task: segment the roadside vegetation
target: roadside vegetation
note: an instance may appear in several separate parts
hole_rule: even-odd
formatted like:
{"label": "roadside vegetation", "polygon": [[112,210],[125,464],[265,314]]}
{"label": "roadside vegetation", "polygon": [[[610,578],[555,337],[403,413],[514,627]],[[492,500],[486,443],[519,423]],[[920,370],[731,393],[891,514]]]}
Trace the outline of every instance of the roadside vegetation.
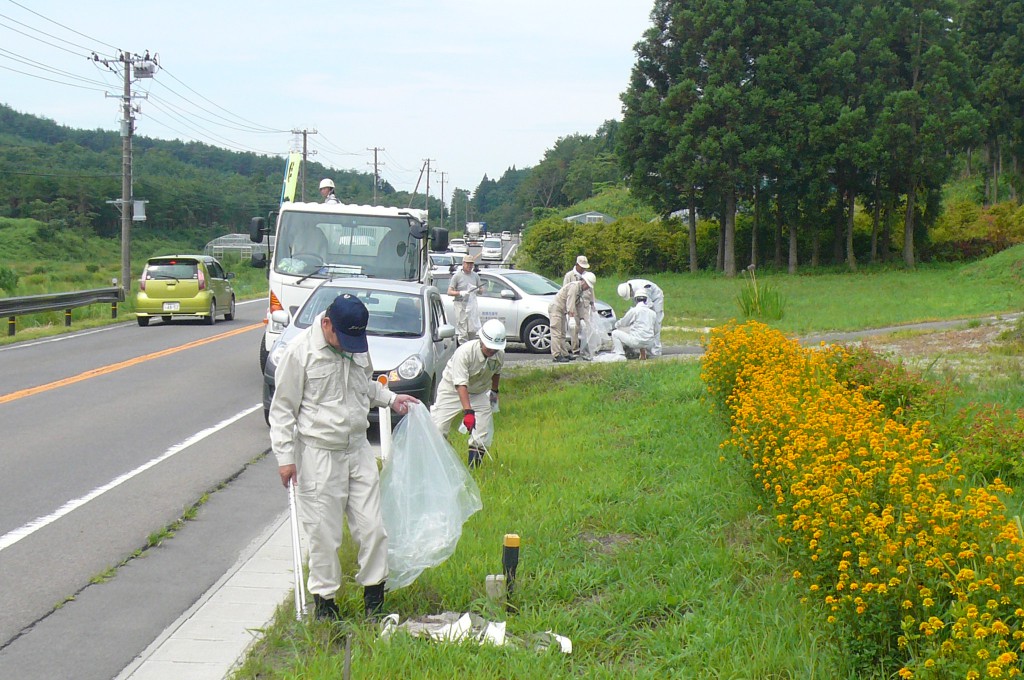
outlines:
{"label": "roadside vegetation", "polygon": [[[341,678],[346,636],[350,635],[352,677],[606,678],[723,677],[853,678],[842,657],[842,643],[819,628],[819,612],[800,603],[801,589],[791,581],[785,555],[775,542],[769,519],[758,512],[759,499],[744,468],[717,449],[728,430],[706,409],[695,363],[666,361],[599,366],[559,373],[536,369],[504,378],[493,457],[476,473],[485,507],[467,522],[456,553],[444,564],[423,574],[413,585],[388,596],[386,609],[407,618],[448,611],[473,612],[488,620],[505,620],[512,643],[501,648],[431,642],[398,635],[388,642],[376,640],[376,630],[364,624],[294,623],[290,602],[283,605],[276,621],[235,678]],[[513,601],[519,612],[508,614],[485,598],[484,576],[501,572],[501,536],[515,531],[523,539]],[[349,580],[355,565],[350,542],[343,549],[343,569],[349,577],[339,597],[343,613],[354,622],[361,621],[361,589]],[[572,655],[535,650],[535,636],[549,630],[572,639]]]}
{"label": "roadside vegetation", "polygon": [[[1018,375],[1001,375],[1002,360],[1024,358],[1020,321],[985,354],[993,372],[983,375],[931,374],[859,346],[827,353],[773,349],[783,336],[763,325],[763,335],[774,338],[756,357],[734,335],[722,334],[704,367],[680,361],[578,366],[566,371],[531,370],[506,376],[494,458],[477,473],[485,508],[468,521],[456,555],[389,599],[387,609],[412,618],[448,611],[470,611],[488,620],[505,620],[512,643],[500,648],[398,637],[381,642],[373,628],[361,623],[359,588],[349,580],[339,598],[350,622],[296,624],[288,601],[235,678],[339,677],[348,658],[354,677],[682,677],[820,678],[961,677],[980,667],[980,677],[1009,677],[1020,671],[1018,595],[977,600],[995,584],[1015,592],[1021,579],[1004,547],[987,548],[1014,527],[1023,501],[1009,490],[1024,481],[1019,452],[1024,436],[1024,389]],[[937,566],[948,550],[935,542],[906,558],[927,579],[888,585],[909,567],[896,556],[884,563],[855,549],[869,534],[853,520],[892,517],[908,522],[901,487],[869,445],[844,473],[878,481],[851,500],[854,519],[837,523],[827,545],[795,520],[805,509],[794,481],[766,484],[770,474],[783,474],[763,445],[773,423],[786,424],[785,405],[800,403],[796,418],[832,443],[809,461],[844,450],[842,442],[861,431],[818,418],[799,382],[777,383],[803,354],[824,359],[838,381],[830,389],[861,401],[865,421],[886,418],[910,439],[900,445],[932,456],[913,461],[938,489],[961,487],[964,499],[987,514],[958,524],[956,539],[974,547],[954,551],[952,581]],[[971,265],[841,276],[830,272],[793,279],[812,281],[821,328],[847,327],[846,307],[860,295],[888,312],[886,323],[902,318],[884,281],[897,275],[922,317],[959,317],[942,299],[951,282],[964,281],[966,308],[1008,311],[1005,285],[1019,275],[1018,250]],[[484,575],[500,572],[500,537],[510,531],[524,537],[514,613],[506,613],[485,598]],[[722,419],[725,399],[752,398],[751,376],[762,376],[765,404],[748,412],[764,425]],[[573,640],[572,655],[535,650],[536,634],[550,629]],[[707,295],[736,307],[734,280],[716,282],[732,291],[713,293],[713,277],[701,276]],[[826,469],[813,462],[785,473],[796,478]],[[342,550],[345,573],[355,572],[355,558],[350,543]],[[1002,572],[984,567],[990,553]],[[778,352],[780,367],[762,370]],[[960,641],[958,631],[970,631],[971,641]]]}

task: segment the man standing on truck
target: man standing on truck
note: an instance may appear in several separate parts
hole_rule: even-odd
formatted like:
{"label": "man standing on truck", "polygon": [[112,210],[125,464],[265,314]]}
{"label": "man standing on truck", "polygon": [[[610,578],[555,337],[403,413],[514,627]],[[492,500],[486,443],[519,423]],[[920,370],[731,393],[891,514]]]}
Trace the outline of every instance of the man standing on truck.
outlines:
{"label": "man standing on truck", "polygon": [[387,563],[387,536],[381,515],[380,482],[376,459],[366,437],[370,406],[390,406],[396,413],[403,414],[418,400],[410,395],[397,395],[373,379],[365,328],[370,314],[362,302],[350,294],[339,295],[325,312],[285,348],[276,372],[277,383],[269,414],[271,447],[278,461],[280,479],[285,486],[294,485],[300,515],[308,540],[309,563],[308,590],[313,594],[315,618],[330,620],[341,617],[335,598],[341,583],[341,566],[338,555],[346,517],[351,536],[358,545],[359,572],[353,578],[364,587],[365,615],[371,619],[378,616],[383,606]]}
{"label": "man standing on truck", "polygon": [[319,187],[320,193],[325,204],[340,204],[341,202],[335,193],[335,183],[329,178],[325,178],[321,180]]}
{"label": "man standing on truck", "polygon": [[447,294],[453,298],[456,318],[457,341],[460,345],[476,337],[478,331],[480,327],[480,317],[477,299],[477,293],[482,283],[480,275],[474,270],[475,262],[474,257],[467,254],[463,257],[462,268],[452,276]]}

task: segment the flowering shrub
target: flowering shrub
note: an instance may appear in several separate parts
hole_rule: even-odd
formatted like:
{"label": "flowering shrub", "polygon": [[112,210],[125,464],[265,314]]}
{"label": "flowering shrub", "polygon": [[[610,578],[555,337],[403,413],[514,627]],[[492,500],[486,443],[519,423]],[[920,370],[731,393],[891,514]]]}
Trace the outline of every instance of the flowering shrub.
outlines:
{"label": "flowering shrub", "polygon": [[730,324],[711,333],[701,373],[711,399],[731,423],[731,436],[722,446],[735,448],[750,462],[779,526],[779,542],[788,547],[798,567],[793,575],[829,610],[829,621],[844,627],[864,669],[880,669],[903,678],[1001,678],[1021,675],[1024,644],[1024,549],[1019,520],[1010,520],[997,494],[1013,493],[997,478],[987,487],[968,486],[955,452],[943,453],[930,438],[927,421],[900,422],[861,389],[848,387],[837,376],[836,350],[809,351],[761,323]]}

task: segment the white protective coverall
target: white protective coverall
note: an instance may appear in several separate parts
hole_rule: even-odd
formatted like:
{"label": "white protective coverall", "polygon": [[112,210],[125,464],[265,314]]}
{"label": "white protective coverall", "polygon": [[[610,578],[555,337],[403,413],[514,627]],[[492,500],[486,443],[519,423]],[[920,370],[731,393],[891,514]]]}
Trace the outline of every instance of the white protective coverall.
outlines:
{"label": "white protective coverall", "polygon": [[662,353],[662,346],[660,334],[664,317],[664,294],[661,288],[649,280],[641,279],[633,279],[626,282],[630,288],[630,300],[637,290],[645,289],[648,294],[648,305],[656,312],[655,339],[654,345],[650,349],[651,356],[660,356]]}
{"label": "white protective coverall", "polygon": [[271,444],[279,466],[296,464],[296,497],[298,512],[308,539],[309,572],[307,587],[310,593],[333,599],[341,584],[341,567],[338,554],[343,534],[343,519],[347,517],[350,533],[359,546],[356,582],[365,586],[379,584],[387,578],[387,537],[381,514],[379,475],[376,460],[366,436],[369,408],[390,405],[397,395],[373,380],[369,353],[340,353],[327,343],[321,327],[320,316],[285,349],[275,372],[276,387],[269,414]]}
{"label": "white protective coverall", "polygon": [[624,345],[636,350],[645,349],[650,350],[653,346],[655,336],[656,313],[642,301],[638,301],[621,319],[616,322],[612,335],[613,353],[624,355]]}
{"label": "white protective coverall", "polygon": [[482,283],[480,275],[475,270],[468,273],[463,269],[459,269],[452,275],[449,285],[449,294],[455,291],[459,294],[452,297],[456,314],[456,326],[458,342],[462,344],[476,337],[481,324],[477,295],[478,289]]}
{"label": "white protective coverall", "polygon": [[442,435],[447,437],[453,423],[463,417],[463,408],[456,387],[465,385],[469,393],[471,407],[475,411],[476,425],[470,436],[469,445],[481,445],[487,449],[493,440],[493,417],[489,396],[493,377],[500,374],[504,359],[504,351],[498,350],[489,358],[484,356],[481,347],[481,341],[477,339],[459,346],[445,368],[437,392],[436,399],[430,410],[432,420]]}

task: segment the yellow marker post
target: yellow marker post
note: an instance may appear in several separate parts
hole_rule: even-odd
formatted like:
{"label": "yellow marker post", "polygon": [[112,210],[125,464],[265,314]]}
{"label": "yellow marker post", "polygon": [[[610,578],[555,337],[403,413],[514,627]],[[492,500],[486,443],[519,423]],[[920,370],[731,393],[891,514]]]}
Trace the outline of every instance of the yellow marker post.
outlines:
{"label": "yellow marker post", "polygon": [[520,536],[514,533],[504,535],[502,560],[503,570],[505,577],[506,595],[510,602],[513,593],[514,583],[519,560]]}

